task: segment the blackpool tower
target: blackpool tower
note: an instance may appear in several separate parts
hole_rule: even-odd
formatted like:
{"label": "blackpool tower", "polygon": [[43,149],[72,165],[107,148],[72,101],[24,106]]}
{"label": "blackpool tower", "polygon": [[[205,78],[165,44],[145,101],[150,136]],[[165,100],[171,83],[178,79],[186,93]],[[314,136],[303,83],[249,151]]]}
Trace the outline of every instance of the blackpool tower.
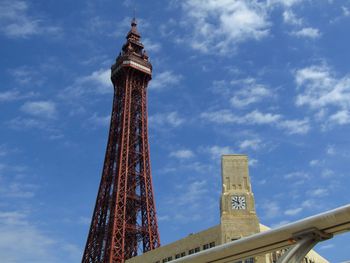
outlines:
{"label": "blackpool tower", "polygon": [[131,28],[126,37],[127,41],[123,46],[122,50],[111,69],[111,78],[114,88],[114,95],[109,134],[102,175],[89,233],[82,260],[83,263],[122,263],[126,260],[137,255],[139,251],[146,252],[160,246],[160,243],[152,184],[148,135],[147,112],[147,87],[152,75],[152,66],[143,45],[140,41],[141,37],[137,29],[137,24],[134,18],[131,23]]}

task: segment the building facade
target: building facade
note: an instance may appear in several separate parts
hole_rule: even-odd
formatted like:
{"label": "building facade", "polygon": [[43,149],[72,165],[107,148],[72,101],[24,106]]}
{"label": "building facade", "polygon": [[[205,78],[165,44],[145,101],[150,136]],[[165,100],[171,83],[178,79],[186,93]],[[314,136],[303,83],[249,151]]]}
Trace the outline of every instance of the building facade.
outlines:
{"label": "building facade", "polygon": [[[256,213],[254,196],[251,185],[248,166],[248,157],[245,155],[222,155],[222,162],[221,172],[222,180],[222,191],[220,203],[220,224],[200,232],[193,234],[174,242],[125,261],[128,263],[164,263],[214,247],[247,236],[268,230],[269,228],[259,223],[258,217]],[[275,263],[284,251],[278,251],[265,255],[259,256],[245,260],[245,263]],[[304,261],[308,263],[326,263],[328,261],[314,251],[310,251]]]}

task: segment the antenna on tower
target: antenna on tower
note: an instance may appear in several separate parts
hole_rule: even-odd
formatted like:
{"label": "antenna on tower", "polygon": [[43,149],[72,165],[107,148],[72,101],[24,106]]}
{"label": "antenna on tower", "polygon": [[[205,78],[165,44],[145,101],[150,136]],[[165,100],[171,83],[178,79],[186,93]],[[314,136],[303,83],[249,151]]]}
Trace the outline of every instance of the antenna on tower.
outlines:
{"label": "antenna on tower", "polygon": [[133,27],[137,25],[136,18],[136,7],[134,7],[133,12],[133,16],[131,24]]}

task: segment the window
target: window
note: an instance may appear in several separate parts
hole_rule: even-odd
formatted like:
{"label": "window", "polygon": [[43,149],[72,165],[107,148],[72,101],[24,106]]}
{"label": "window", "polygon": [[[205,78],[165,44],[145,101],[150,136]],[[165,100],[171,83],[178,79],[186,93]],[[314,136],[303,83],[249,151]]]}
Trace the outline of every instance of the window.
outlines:
{"label": "window", "polygon": [[162,261],[162,263],[168,262],[172,261],[172,257],[167,257],[169,258],[164,258]]}
{"label": "window", "polygon": [[180,254],[176,254],[175,257],[175,259],[177,259],[181,257],[181,255]]}
{"label": "window", "polygon": [[181,254],[181,258],[182,257],[186,256],[186,252],[182,252]]}
{"label": "window", "polygon": [[198,253],[200,251],[200,247],[196,247],[195,249],[195,253]]}
{"label": "window", "polygon": [[215,242],[213,242],[203,245],[203,250],[209,249],[210,248],[215,247]]}
{"label": "window", "polygon": [[278,257],[276,252],[273,252],[272,255],[272,263],[276,263],[278,259]]}
{"label": "window", "polygon": [[247,259],[243,261],[238,261],[234,263],[255,263],[255,262],[254,258],[250,258],[248,259]]}
{"label": "window", "polygon": [[194,249],[190,249],[189,251],[189,255],[194,254],[195,253]]}

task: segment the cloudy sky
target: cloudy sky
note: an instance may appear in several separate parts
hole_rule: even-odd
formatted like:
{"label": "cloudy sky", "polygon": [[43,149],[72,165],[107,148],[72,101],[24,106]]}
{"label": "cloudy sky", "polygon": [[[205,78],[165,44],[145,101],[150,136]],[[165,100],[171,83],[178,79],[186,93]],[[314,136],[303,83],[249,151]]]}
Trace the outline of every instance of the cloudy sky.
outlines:
{"label": "cloudy sky", "polygon": [[[125,39],[135,6],[140,31],[154,67],[154,76],[149,88],[149,115],[152,170],[162,245],[217,224],[219,220],[219,198],[221,190],[220,155],[224,153],[247,153],[250,160],[250,170],[258,215],[262,223],[273,227],[349,203],[350,133],[350,54],[349,50],[350,0],[220,0],[144,1],[80,0],[42,1],[0,0],[0,255],[4,262],[52,263],[79,262],[85,242],[100,178],[106,144],[113,89],[109,79],[110,69]],[[350,235],[346,234],[317,245],[317,250],[332,262],[349,261]]]}

